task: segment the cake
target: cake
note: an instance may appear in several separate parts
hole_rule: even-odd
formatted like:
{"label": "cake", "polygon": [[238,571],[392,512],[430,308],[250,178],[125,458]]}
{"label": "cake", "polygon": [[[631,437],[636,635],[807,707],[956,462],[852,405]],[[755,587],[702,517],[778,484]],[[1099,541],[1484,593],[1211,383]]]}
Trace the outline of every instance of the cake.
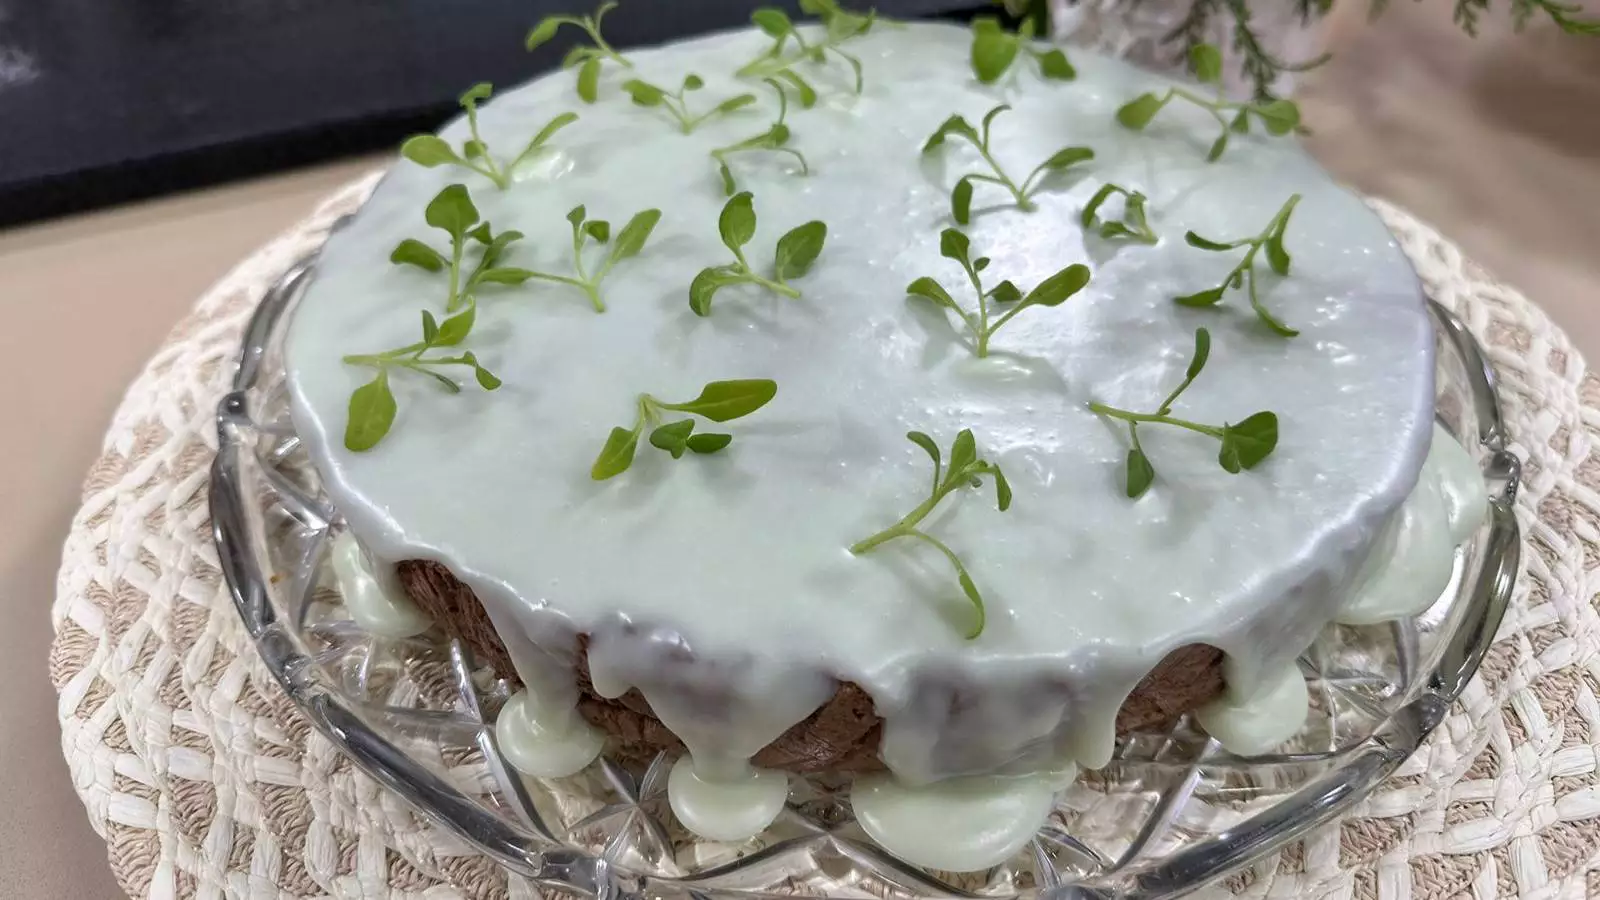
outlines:
{"label": "cake", "polygon": [[1383,224],[1294,145],[1281,107],[1251,106],[1243,134],[1194,103],[1161,101],[1173,84],[1109,58],[1056,55],[980,26],[876,22],[826,8],[829,25],[799,27],[817,62],[769,11],[753,27],[580,63],[494,97],[484,85],[463,98],[472,114],[409,146],[361,211],[329,239],[290,325],[287,360],[294,423],[345,523],[329,550],[351,616],[370,630],[402,635],[437,627],[521,689],[498,716],[497,747],[529,777],[566,777],[606,752],[626,761],[671,754],[670,806],[686,828],[710,840],[744,841],[779,815],[794,776],[852,777],[855,816],[887,850],[912,863],[955,871],[991,867],[1024,846],[1078,768],[1103,766],[1120,736],[1192,715],[1230,752],[1268,753],[1305,721],[1308,692],[1295,660],[1329,623],[1376,623],[1425,610],[1448,585],[1457,547],[1481,526],[1486,499],[1473,459],[1434,422],[1434,335],[1419,282]]}

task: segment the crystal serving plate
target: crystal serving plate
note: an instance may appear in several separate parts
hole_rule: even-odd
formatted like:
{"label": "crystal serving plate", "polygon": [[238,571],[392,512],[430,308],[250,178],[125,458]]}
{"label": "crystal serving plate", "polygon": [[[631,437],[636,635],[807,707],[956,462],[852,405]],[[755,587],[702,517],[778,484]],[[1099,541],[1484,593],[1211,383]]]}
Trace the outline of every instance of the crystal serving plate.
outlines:
{"label": "crystal serving plate", "polygon": [[617,900],[748,896],[1076,898],[1149,898],[1179,895],[1227,875],[1337,815],[1370,791],[1419,747],[1472,677],[1502,620],[1518,566],[1519,534],[1512,507],[1518,485],[1519,461],[1506,451],[1493,374],[1461,322],[1436,304],[1439,418],[1478,461],[1487,484],[1491,507],[1477,535],[1457,553],[1451,585],[1427,611],[1411,619],[1370,627],[1329,626],[1300,660],[1313,700],[1305,728],[1274,755],[1246,758],[1229,755],[1185,718],[1168,730],[1124,738],[1108,766],[1079,776],[1032,841],[1012,858],[982,873],[948,873],[906,864],[879,848],[852,817],[846,780],[795,776],[786,809],[769,829],[750,841],[731,845],[698,839],[678,825],[666,804],[667,758],[640,770],[603,758],[569,779],[537,779],[518,776],[497,751],[493,723],[510,690],[496,674],[476,666],[467,648],[435,631],[403,640],[367,634],[347,615],[328,569],[328,547],[344,523],[323,490],[290,420],[283,357],[285,327],[315,258],[293,267],[264,299],[247,330],[232,391],[220,403],[210,503],[222,566],[238,609],[266,664],[311,722],[374,778],[511,869],[554,889]]}

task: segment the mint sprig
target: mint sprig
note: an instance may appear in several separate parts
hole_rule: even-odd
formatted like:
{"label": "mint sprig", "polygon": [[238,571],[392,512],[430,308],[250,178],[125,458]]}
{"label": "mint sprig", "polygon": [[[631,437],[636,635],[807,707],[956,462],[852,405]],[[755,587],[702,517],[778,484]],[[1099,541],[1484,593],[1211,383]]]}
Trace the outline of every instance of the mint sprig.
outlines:
{"label": "mint sprig", "polygon": [[[954,228],[941,232],[940,248],[942,256],[956,262],[962,267],[977,298],[977,313],[971,313],[964,309],[936,279],[926,276],[917,279],[907,286],[907,295],[934,303],[939,308],[953,312],[959,317],[973,337],[975,356],[987,358],[990,338],[1002,327],[1025,309],[1038,306],[1055,307],[1083,289],[1090,281],[1091,271],[1083,264],[1072,264],[1045,279],[1025,295],[1008,279],[989,289],[984,289],[981,274],[991,263],[988,257],[971,258],[969,238]],[[1001,308],[1010,306],[1008,310],[991,321],[991,317]]]}
{"label": "mint sprig", "polygon": [[689,113],[685,94],[701,90],[705,83],[698,75],[691,73],[684,78],[677,92],[671,92],[638,78],[625,81],[621,88],[630,95],[635,104],[643,107],[664,109],[676,120],[683,134],[691,134],[696,127],[714,117],[728,114],[756,102],[756,97],[748,92],[725,99],[706,112],[696,115]]}
{"label": "mint sprig", "polygon": [[1045,176],[1065,170],[1076,164],[1093,159],[1095,154],[1090,147],[1070,146],[1057,151],[1033,169],[1020,185],[1007,175],[995,157],[991,145],[991,126],[996,117],[1012,108],[1004,103],[990,110],[983,118],[981,129],[975,128],[961,115],[950,115],[924,143],[922,154],[932,153],[944,145],[947,139],[954,137],[964,139],[975,147],[993,174],[973,173],[963,175],[953,188],[951,196],[952,215],[958,224],[969,224],[974,182],[991,183],[1007,189],[1019,210],[1030,211],[1036,207],[1031,198],[1043,188]]}
{"label": "mint sprig", "polygon": [[1292,257],[1283,245],[1284,233],[1301,195],[1293,194],[1284,204],[1262,232],[1255,236],[1227,242],[1214,241],[1203,237],[1191,230],[1185,234],[1186,242],[1192,246],[1212,252],[1226,252],[1242,247],[1250,248],[1218,287],[1174,298],[1177,304],[1192,307],[1211,307],[1219,304],[1228,290],[1245,287],[1252,308],[1263,323],[1280,336],[1291,338],[1299,334],[1268,311],[1261,302],[1258,293],[1254,264],[1257,253],[1265,248],[1270,269],[1279,276],[1289,275]]}
{"label": "mint sprig", "polygon": [[541,20],[528,34],[525,41],[526,50],[531,51],[549,41],[563,25],[572,25],[584,31],[592,41],[592,46],[573,46],[563,61],[562,68],[578,67],[576,90],[581,99],[592,104],[597,100],[598,83],[603,61],[609,60],[625,68],[632,68],[632,63],[615,50],[601,35],[601,26],[604,16],[619,5],[615,2],[607,0],[600,4],[592,16],[551,15]]}
{"label": "mint sprig", "polygon": [[[801,11],[820,17],[824,26],[824,37],[816,43],[808,42],[783,10],[769,7],[757,9],[751,16],[752,22],[775,41],[763,54],[739,69],[736,74],[741,77],[774,77],[784,80],[801,92],[805,107],[810,107],[815,98],[815,90],[795,68],[801,62],[825,64],[830,53],[843,60],[851,67],[854,78],[854,92],[860,95],[864,86],[863,68],[860,59],[842,49],[840,45],[868,33],[876,20],[873,10],[863,14],[846,10],[833,0],[800,0]],[[810,96],[812,102],[804,102],[805,96]],[[787,49],[792,41],[794,50]]]}
{"label": "mint sprig", "polygon": [[1181,428],[1216,438],[1220,443],[1218,463],[1226,471],[1234,474],[1255,468],[1273,452],[1278,442],[1278,418],[1272,411],[1256,412],[1238,423],[1210,426],[1172,417],[1172,406],[1203,370],[1208,360],[1211,345],[1209,331],[1200,327],[1195,334],[1195,346],[1182,383],[1167,396],[1154,413],[1138,413],[1094,402],[1088,407],[1095,413],[1128,422],[1131,445],[1127,455],[1125,488],[1128,498],[1137,498],[1150,488],[1157,473],[1140,443],[1138,429],[1140,424],[1162,424]]}
{"label": "mint sprig", "polygon": [[918,527],[944,498],[961,489],[981,486],[982,476],[990,476],[995,484],[998,510],[1004,512],[1010,508],[1012,491],[999,465],[979,458],[971,429],[962,429],[953,442],[947,466],[942,465],[940,451],[936,443],[925,433],[914,431],[908,433],[906,438],[928,453],[934,464],[932,485],[929,497],[892,526],[856,543],[849,548],[852,554],[861,555],[885,543],[900,538],[909,538],[923,542],[940,551],[955,570],[960,587],[974,608],[976,615],[974,626],[965,636],[973,640],[981,635],[987,621],[984,599],[961,559],[948,545]]}
{"label": "mint sprig", "polygon": [[982,15],[973,18],[971,27],[973,37],[970,54],[970,60],[975,75],[980,82],[986,84],[996,83],[1010,69],[1017,58],[1024,53],[1036,63],[1042,76],[1054,80],[1074,80],[1077,72],[1060,48],[1041,50],[1032,45],[1036,27],[1032,16],[1022,20],[1017,33],[1006,31],[996,16]]}
{"label": "mint sprig", "polygon": [[[1155,244],[1160,239],[1147,223],[1146,208],[1147,197],[1140,192],[1132,191],[1112,183],[1107,183],[1096,192],[1081,213],[1080,222],[1085,230],[1098,230],[1098,234],[1105,239],[1124,237],[1147,244]],[[1124,212],[1121,220],[1099,219],[1098,212],[1102,205],[1115,194],[1124,197]]]}
{"label": "mint sprig", "polygon": [[[474,302],[475,290],[484,283],[518,283],[506,278],[506,273],[518,271],[500,267],[499,263],[510,245],[523,237],[521,232],[510,230],[495,235],[489,222],[483,221],[466,188],[458,183],[446,187],[430,201],[425,211],[425,221],[431,226],[447,233],[451,248],[446,254],[417,239],[405,238],[391,251],[390,262],[399,265],[409,265],[431,272],[447,271],[449,279],[445,311],[451,313]],[[470,240],[484,248],[470,272],[462,269]]]}
{"label": "mint sprig", "polygon": [[754,238],[757,222],[751,192],[741,192],[727,202],[719,217],[718,228],[723,243],[733,253],[735,260],[732,264],[705,268],[695,277],[690,288],[690,307],[699,316],[709,316],[714,296],[721,288],[740,283],[755,284],[789,298],[800,298],[801,292],[789,284],[791,280],[805,275],[822,251],[826,240],[828,226],[820,221],[811,221],[796,227],[782,236],[776,244],[773,278],[755,273],[742,249]]}
{"label": "mint sprig", "polygon": [[[571,226],[574,275],[561,275],[523,268],[498,268],[482,280],[506,284],[520,284],[530,280],[540,280],[572,286],[582,290],[597,314],[605,312],[606,308],[600,293],[601,284],[616,264],[637,255],[641,251],[661,216],[658,209],[648,209],[635,214],[612,239],[611,224],[605,220],[592,220],[587,217],[586,207],[581,205],[572,209],[566,217]],[[598,268],[591,271],[585,260],[586,248],[591,241],[607,248]]]}
{"label": "mint sprig", "polygon": [[513,174],[519,166],[543,148],[558,131],[577,120],[577,115],[569,112],[560,114],[548,122],[510,162],[503,165],[497,162],[480,135],[477,116],[478,104],[492,96],[492,85],[484,81],[473,86],[458,99],[468,121],[470,137],[458,151],[442,138],[431,134],[417,135],[407,139],[401,146],[401,156],[429,169],[442,165],[455,165],[483,175],[503,190],[510,186]]}
{"label": "mint sprig", "polygon": [[[799,162],[802,176],[811,173],[806,159],[800,151],[786,146],[792,135],[785,121],[788,109],[787,95],[782,84],[774,78],[762,79],[776,91],[779,105],[778,118],[767,131],[727,146],[711,150],[710,154],[718,164],[720,176],[726,195],[733,196],[738,189],[728,158],[739,153],[766,151],[789,154]],[[808,107],[817,99],[813,93],[808,104],[802,94],[802,104]]]}
{"label": "mint sprig", "polygon": [[1222,130],[1209,149],[1206,160],[1214,163],[1227,149],[1231,134],[1249,133],[1251,116],[1258,118],[1269,134],[1283,137],[1300,127],[1300,111],[1292,100],[1273,98],[1243,102],[1230,101],[1222,93],[1220,88],[1222,64],[1221,52],[1209,44],[1198,44],[1190,49],[1190,66],[1200,83],[1219,85],[1216,98],[1206,98],[1182,88],[1169,88],[1163,96],[1148,92],[1140,95],[1117,109],[1116,118],[1121,126],[1141,132],[1166,105],[1175,99],[1182,99],[1206,110],[1217,120]]}
{"label": "mint sprig", "polygon": [[640,437],[649,429],[648,443],[678,459],[687,451],[699,454],[713,454],[727,448],[733,436],[722,433],[694,433],[694,419],[684,419],[664,424],[660,421],[665,411],[679,412],[721,423],[751,415],[772,400],[777,390],[777,384],[769,379],[708,382],[694,400],[671,404],[647,394],[639,394],[636,403],[636,418],[631,428],[614,427],[591,468],[591,478],[597,481],[606,480],[622,473],[632,465]]}

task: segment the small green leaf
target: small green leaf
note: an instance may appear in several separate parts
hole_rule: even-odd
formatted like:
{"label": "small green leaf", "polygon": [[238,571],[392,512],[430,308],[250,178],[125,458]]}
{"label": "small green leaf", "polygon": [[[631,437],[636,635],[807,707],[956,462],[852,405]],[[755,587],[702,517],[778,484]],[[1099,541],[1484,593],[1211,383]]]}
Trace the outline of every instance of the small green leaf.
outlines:
{"label": "small green leaf", "polygon": [[1215,305],[1221,301],[1226,289],[1226,285],[1215,288],[1174,298],[1174,302],[1180,305],[1191,307],[1206,307]]}
{"label": "small green leaf", "polygon": [[436,339],[429,341],[437,346],[455,346],[461,343],[470,333],[475,323],[476,303],[469,303],[466,308],[459,313],[446,319],[438,328]]}
{"label": "small green leaf", "polygon": [[722,184],[724,190],[725,196],[732,196],[737,190],[737,183],[729,166],[726,162],[719,160],[719,174]]}
{"label": "small green leaf", "polygon": [[535,273],[525,268],[507,267],[497,267],[479,272],[475,279],[477,283],[491,284],[519,285],[531,279]]}
{"label": "small green leaf", "polygon": [[1186,379],[1193,380],[1199,375],[1208,361],[1210,348],[1210,338],[1209,331],[1204,328],[1197,328],[1195,335],[1195,347],[1189,364],[1186,371]]}
{"label": "small green leaf", "polygon": [[1130,498],[1137,498],[1150,488],[1155,476],[1155,471],[1148,458],[1141,449],[1133,448],[1128,451],[1126,466],[1126,495]]}
{"label": "small green leaf", "polygon": [[1119,108],[1116,114],[1116,120],[1124,127],[1137,131],[1144,129],[1165,104],[1163,100],[1152,93],[1144,93]]}
{"label": "small green leaf", "polygon": [[610,240],[610,223],[603,220],[593,220],[585,223],[583,229],[585,233],[599,243],[604,244]]}
{"label": "small green leaf", "polygon": [[979,144],[979,135],[972,125],[960,115],[950,115],[927,140],[922,149],[922,153],[928,153],[940,147],[950,135],[958,135],[966,138],[975,145]]}
{"label": "small green leaf", "polygon": [[1058,171],[1079,163],[1095,159],[1095,153],[1092,148],[1079,146],[1077,147],[1068,147],[1057,151],[1040,166],[1053,171]]}
{"label": "small green leaf", "polygon": [[596,481],[602,481],[616,476],[627,470],[632,464],[637,445],[638,433],[619,427],[612,429],[603,447],[591,468],[591,478]]}
{"label": "small green leaf", "polygon": [[991,468],[995,481],[998,510],[1003,512],[1008,510],[1012,502],[1013,497],[1012,490],[1003,472],[997,464]]}
{"label": "small green leaf", "polygon": [[649,443],[659,449],[669,452],[674,459],[681,458],[687,449],[687,441],[694,428],[695,424],[692,419],[686,419],[660,426],[653,430],[649,436]]}
{"label": "small green leaf", "polygon": [[970,55],[972,68],[977,79],[984,84],[991,84],[997,81],[1013,63],[1020,49],[1019,38],[1003,30],[996,19],[991,16],[981,16],[974,19],[972,25],[973,36]]}
{"label": "small green leaf", "polygon": [[1061,49],[1053,49],[1035,56],[1040,66],[1041,72],[1046,78],[1056,80],[1074,80],[1077,74],[1075,68]]}
{"label": "small green leaf", "polygon": [[1250,127],[1247,108],[1241,108],[1231,121],[1229,128],[1236,133],[1245,134],[1249,133]]}
{"label": "small green leaf", "polygon": [[566,70],[578,65],[594,56],[596,52],[593,48],[575,44],[564,56],[559,68]]}
{"label": "small green leaf", "polygon": [[1081,264],[1072,264],[1047,278],[1025,296],[1023,303],[1053,307],[1059,305],[1087,285],[1091,276],[1089,268]]}
{"label": "small green leaf", "polygon": [[476,140],[468,140],[463,146],[463,154],[467,160],[473,160],[483,158],[488,155],[487,147],[482,141]]}
{"label": "small green leaf", "polygon": [[956,183],[952,191],[951,200],[953,218],[960,224],[964,225],[969,224],[971,204],[973,193],[973,186],[969,177],[964,177]]}
{"label": "small green leaf", "polygon": [[755,25],[768,35],[774,38],[782,38],[794,31],[793,25],[787,14],[783,10],[774,8],[759,8],[752,13],[751,20]]}
{"label": "small green leaf", "polygon": [[648,209],[635,214],[618,233],[610,255],[611,261],[618,261],[633,257],[641,251],[661,218],[661,212],[657,209]]}
{"label": "small green leaf", "polygon": [[1023,295],[1019,288],[1009,280],[1004,280],[989,292],[991,299],[1002,305],[1013,303],[1022,299]]}
{"label": "small green leaf", "polygon": [[719,114],[725,114],[733,112],[757,102],[757,98],[752,94],[742,94],[727,99],[718,104],[714,111]]}
{"label": "small green leaf", "polygon": [[1271,135],[1280,136],[1292,131],[1300,124],[1300,113],[1298,107],[1292,100],[1276,99],[1254,109]]}
{"label": "small green leaf", "polygon": [[525,40],[525,50],[531,51],[549,41],[557,32],[563,21],[561,17],[549,16],[539,22],[528,34]]}
{"label": "small green leaf", "polygon": [[441,271],[448,262],[442,254],[423,243],[414,239],[405,239],[391,252],[390,261],[395,264],[408,264],[432,272]]}
{"label": "small green leaf", "polygon": [[344,442],[348,450],[362,452],[375,446],[391,430],[397,411],[397,404],[388,384],[387,368],[380,368],[374,380],[356,389],[350,397]]}
{"label": "small green leaf", "polygon": [[813,107],[817,101],[818,96],[813,86],[805,79],[798,74],[790,70],[785,70],[775,73],[775,77],[783,80],[795,88],[799,97],[802,108],[809,109]]}
{"label": "small green leaf", "polygon": [[1218,136],[1209,149],[1206,158],[1206,162],[1214,162],[1221,158],[1227,147],[1229,141],[1230,131],[1224,130]]}
{"label": "small green leaf", "polygon": [[1270,267],[1273,272],[1281,276],[1289,275],[1292,260],[1290,254],[1283,245],[1281,232],[1276,232],[1269,236],[1265,243],[1265,247]]}
{"label": "small green leaf", "polygon": [[947,291],[933,278],[925,276],[917,279],[907,286],[906,291],[908,295],[927,299],[942,307],[959,310],[958,305]]}
{"label": "small green leaf", "polygon": [[422,326],[424,343],[431,345],[435,343],[439,330],[437,320],[431,311],[427,310],[422,310]]}
{"label": "small green leaf", "polygon": [[1220,82],[1222,73],[1222,55],[1216,46],[1200,43],[1189,49],[1189,65],[1198,81],[1204,84],[1212,84]]}
{"label": "small green leaf", "polygon": [[732,435],[721,433],[701,433],[690,436],[685,444],[691,452],[704,455],[717,453],[727,447],[732,441]]}
{"label": "small green leaf", "polygon": [[584,61],[579,70],[577,82],[577,92],[584,101],[591,104],[596,102],[598,91],[598,83],[601,67],[601,60],[596,57],[590,57]]}
{"label": "small green leaf", "polygon": [[971,429],[962,429],[953,442],[950,453],[945,484],[948,487],[967,477],[966,469],[977,461],[976,442]]}
{"label": "small green leaf", "polygon": [[1107,183],[1097,190],[1080,214],[1080,223],[1083,228],[1087,229],[1092,227],[1096,219],[1097,211],[1112,195],[1120,190],[1116,184]]}
{"label": "small green leaf", "polygon": [[481,222],[478,226],[468,231],[467,236],[477,241],[481,244],[489,245],[493,240],[494,236],[489,222]]}
{"label": "small green leaf", "polygon": [[701,416],[716,422],[725,422],[751,414],[773,399],[777,390],[776,382],[764,379],[714,381],[705,385],[700,395],[692,401],[680,404],[661,404],[665,408]]}
{"label": "small green leaf", "polygon": [[1185,233],[1185,241],[1190,245],[1197,248],[1210,251],[1228,251],[1234,249],[1237,245],[1233,243],[1225,243],[1213,241],[1203,237],[1191,230]]}
{"label": "small green leaf", "polygon": [[811,221],[793,229],[781,237],[776,247],[776,273],[778,280],[786,282],[790,279],[803,276],[822,252],[826,240],[827,226],[822,221]]}
{"label": "small green leaf", "polygon": [[580,204],[572,209],[566,216],[567,221],[572,225],[575,230],[580,228],[587,218],[586,207]]}
{"label": "small green leaf", "polygon": [[461,95],[458,102],[462,107],[471,107],[490,98],[493,92],[492,84],[488,82],[480,82],[474,85]]}
{"label": "small green leaf", "polygon": [[717,291],[728,285],[738,283],[745,280],[742,274],[727,267],[713,267],[702,270],[693,280],[690,287],[690,308],[698,315],[704,317],[710,314],[712,302]]}
{"label": "small green leaf", "polygon": [[1264,411],[1251,415],[1241,422],[1224,426],[1224,445],[1232,444],[1234,458],[1240,467],[1247,470],[1254,468],[1272,454],[1278,442],[1278,420],[1274,413]]}
{"label": "small green leaf", "polygon": [[646,107],[660,106],[666,95],[660,88],[638,79],[630,79],[622,84],[622,89],[629,94],[635,104]]}
{"label": "small green leaf", "polygon": [[430,201],[425,211],[425,220],[428,225],[446,231],[456,241],[462,240],[468,230],[479,221],[479,214],[466,188],[458,183],[446,187]]}
{"label": "small green leaf", "polygon": [[480,386],[484,389],[490,391],[496,390],[503,385],[502,380],[480,365],[474,364],[475,377]]}
{"label": "small green leaf", "polygon": [[973,628],[966,635],[967,639],[972,640],[980,636],[985,627],[986,616],[984,601],[975,584],[968,573],[964,568],[958,568],[958,581],[967,598],[972,603],[976,613],[976,621]]}
{"label": "small green leaf", "polygon": [[753,209],[753,195],[747,191],[735,195],[724,207],[719,217],[719,233],[724,244],[733,250],[737,251],[750,242],[754,235],[757,224],[756,214]]}
{"label": "small green leaf", "polygon": [[555,117],[538,132],[522,153],[523,158],[544,146],[557,132],[576,121],[578,117],[577,113],[565,112]]}
{"label": "small green leaf", "polygon": [[912,431],[907,433],[906,438],[923,449],[933,461],[937,471],[941,465],[941,452],[938,446],[929,435],[919,431]]}
{"label": "small green leaf", "polygon": [[687,92],[701,90],[704,86],[704,82],[702,78],[696,74],[690,72],[683,80],[681,86],[682,91]]}
{"label": "small green leaf", "polygon": [[429,168],[444,164],[464,162],[445,140],[433,135],[417,135],[406,140],[401,146],[401,155],[410,161]]}
{"label": "small green leaf", "polygon": [[940,237],[940,252],[943,257],[956,261],[965,265],[969,257],[970,249],[970,242],[966,235],[957,229],[947,228],[942,231]]}

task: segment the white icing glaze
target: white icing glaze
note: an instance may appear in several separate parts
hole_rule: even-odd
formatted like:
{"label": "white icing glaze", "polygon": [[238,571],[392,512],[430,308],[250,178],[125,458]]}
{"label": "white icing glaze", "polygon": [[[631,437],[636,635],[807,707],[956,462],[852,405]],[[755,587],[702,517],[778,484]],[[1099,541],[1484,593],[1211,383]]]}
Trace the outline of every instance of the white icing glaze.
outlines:
{"label": "white icing glaze", "polygon": [[[490,146],[514,146],[563,108],[583,117],[506,193],[458,170],[398,166],[355,220],[331,239],[291,327],[288,356],[294,418],[334,500],[377,559],[441,561],[482,598],[525,680],[569,703],[576,636],[588,634],[591,677],[606,697],[637,686],[711,779],[738,779],[746,757],[826,699],[835,677],[862,685],[886,719],[884,755],[904,783],[1107,759],[1116,709],[1133,685],[1173,648],[1204,641],[1229,653],[1231,678],[1245,694],[1289,663],[1335,613],[1358,561],[1416,481],[1432,423],[1433,337],[1414,274],[1381,223],[1289,142],[1238,138],[1220,163],[1202,161],[1214,124],[1203,112],[1173,105],[1141,136],[1113,124],[1122,101],[1165,82],[1116,62],[1080,54],[1078,82],[981,87],[970,77],[964,29],[916,24],[876,31],[853,46],[868,70],[862,98],[840,90],[846,71],[817,70],[825,99],[789,120],[815,174],[796,178],[782,159],[741,155],[734,165],[761,218],[751,258],[766,263],[780,233],[813,217],[829,223],[829,242],[797,300],[726,290],[709,320],[687,310],[687,286],[698,269],[725,260],[715,226],[722,199],[707,151],[766,128],[770,103],[681,134],[607,85],[601,104],[578,105],[565,72],[497,98],[481,114]],[[472,349],[507,382],[499,392],[446,395],[424,379],[394,378],[401,411],[393,433],[372,452],[351,454],[341,444],[349,392],[366,377],[339,357],[414,341],[418,309],[440,299],[440,278],[385,261],[400,238],[440,239],[422,224],[422,207],[443,185],[463,179],[495,228],[524,231],[507,264],[567,271],[569,238],[562,212],[579,203],[617,223],[645,206],[665,211],[648,248],[607,277],[605,316],[560,286],[484,291]],[[919,144],[953,110],[975,119],[1001,99],[1017,108],[994,125],[1000,158],[1019,173],[1065,144],[1093,145],[1097,161],[1038,197],[1038,211],[988,210],[967,231],[995,274],[1027,287],[1069,262],[1090,261],[1095,281],[1061,308],[1024,313],[995,338],[991,360],[973,360],[944,320],[905,302],[905,284],[931,273],[959,292],[960,272],[937,254],[950,183],[975,162],[960,146],[923,158]],[[942,562],[918,546],[890,544],[857,559],[844,548],[915,506],[926,493],[927,460],[903,438],[913,428],[947,441],[965,426],[1006,470],[1018,499],[1004,515],[976,493],[945,504],[925,525],[962,553],[989,602],[989,627],[977,642],[961,638],[968,609]],[[586,471],[608,429],[628,419],[638,391],[687,400],[708,380],[771,376],[781,387],[770,407],[729,427],[739,439],[721,456],[673,461],[646,447],[627,475],[597,485]],[[1231,477],[1217,468],[1215,442],[1174,428],[1140,433],[1162,476],[1148,497],[1130,503],[1118,488],[1126,431],[1087,412],[1089,399],[1144,408],[1180,379],[1196,325],[1212,329],[1212,361],[1177,411],[1216,423],[1270,408],[1281,416],[1280,448],[1258,471]],[[1289,231],[1294,276],[1264,281],[1264,301],[1304,334],[1290,342],[1268,334],[1234,296],[1218,312],[1177,309],[1170,297],[1218,282],[1236,258],[1186,247],[1184,229],[1220,238],[1255,233],[1293,190],[1305,195]],[[705,78],[707,99],[755,88],[726,76],[765,44],[745,30],[633,55],[639,77],[672,84],[691,68]],[[1143,190],[1164,240],[1154,248],[1107,243],[1080,232],[1076,211],[1104,180]]]}
{"label": "white icing glaze", "polygon": [[1337,615],[1338,622],[1354,625],[1372,624],[1418,614],[1433,604],[1451,581],[1455,548],[1472,535],[1481,522],[1488,501],[1483,477],[1465,450],[1442,427],[1436,426],[1428,459],[1416,488],[1383,531],[1378,542],[1358,572],[1348,599]]}
{"label": "white icing glaze", "polygon": [[511,765],[524,774],[536,777],[564,777],[579,772],[597,757],[603,748],[605,735],[582,719],[571,704],[542,704],[533,692],[522,690],[513,695],[502,709],[495,722],[495,736],[500,751]]}
{"label": "white icing glaze", "polygon": [[1199,723],[1227,750],[1237,755],[1250,756],[1265,754],[1295,734],[1305,722],[1309,699],[1306,682],[1297,664],[1292,661],[1273,673],[1253,695],[1242,695],[1229,686],[1223,696],[1202,707],[1196,714]]}
{"label": "white icing glaze", "polygon": [[[408,637],[425,631],[432,625],[431,621],[390,578],[377,577],[360,543],[349,530],[334,535],[330,549],[330,564],[346,607],[352,619],[364,629],[374,634],[393,637]],[[382,571],[391,572],[392,566],[383,566]]]}
{"label": "white icing glaze", "polygon": [[689,830],[703,837],[718,841],[742,841],[758,834],[770,825],[781,811],[788,794],[788,777],[782,772],[746,767],[745,771],[736,775],[725,773],[710,781],[698,774],[695,760],[685,756],[675,763],[668,777],[668,799],[675,816]]}
{"label": "white icing glaze", "polygon": [[1072,783],[1076,769],[1069,765],[1063,770],[1016,776],[965,776],[922,787],[909,786],[888,775],[875,775],[858,779],[852,788],[851,805],[857,820],[869,835],[889,852],[913,864],[959,872],[984,870],[1010,858],[1033,837],[1053,806],[1056,794]]}

